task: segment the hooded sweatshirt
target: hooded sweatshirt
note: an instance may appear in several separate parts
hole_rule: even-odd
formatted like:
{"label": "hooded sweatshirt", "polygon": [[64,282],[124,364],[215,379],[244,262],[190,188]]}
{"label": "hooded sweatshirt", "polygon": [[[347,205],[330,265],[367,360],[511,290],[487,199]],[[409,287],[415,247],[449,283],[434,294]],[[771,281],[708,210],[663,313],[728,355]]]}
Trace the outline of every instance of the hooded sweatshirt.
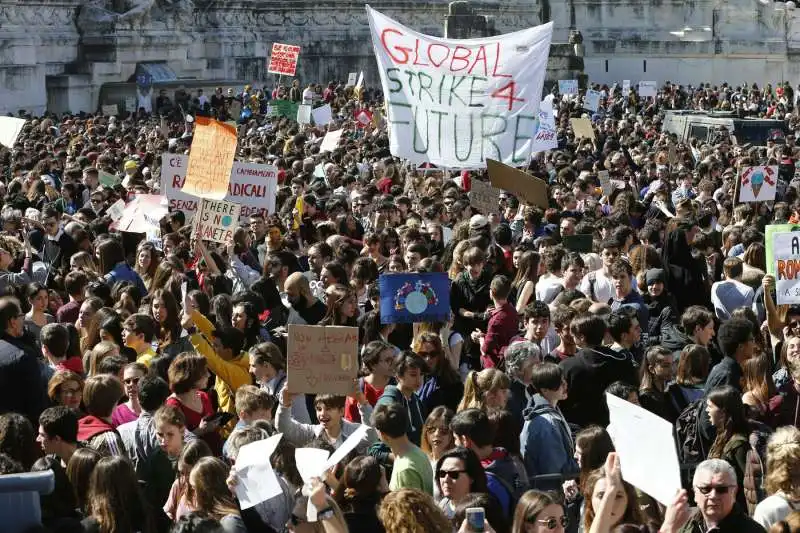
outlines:
{"label": "hooded sweatshirt", "polygon": [[570,474],[578,472],[578,466],[574,458],[575,448],[570,429],[566,420],[558,407],[554,407],[540,394],[535,394],[532,399],[532,406],[525,409],[523,413],[524,423],[521,438],[521,449],[528,477],[531,481],[532,488],[539,490],[557,490],[560,486],[560,480],[536,482],[534,477],[549,474]]}
{"label": "hooded sweatshirt", "polygon": [[506,516],[510,516],[513,512],[517,502],[526,489],[522,482],[511,457],[504,448],[498,447],[493,450],[492,455],[480,461],[487,475],[487,486],[489,493],[495,496],[500,504]]}
{"label": "hooded sweatshirt", "polygon": [[111,423],[92,415],[87,415],[79,420],[78,425],[78,440],[85,443],[102,454],[127,457],[124,443],[119,435]]}

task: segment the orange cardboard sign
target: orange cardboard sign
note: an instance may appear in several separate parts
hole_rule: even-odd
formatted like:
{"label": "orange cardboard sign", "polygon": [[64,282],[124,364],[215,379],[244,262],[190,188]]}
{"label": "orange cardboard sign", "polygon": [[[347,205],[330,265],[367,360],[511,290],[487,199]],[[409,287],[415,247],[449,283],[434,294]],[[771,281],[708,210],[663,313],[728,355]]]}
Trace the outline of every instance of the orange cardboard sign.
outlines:
{"label": "orange cardboard sign", "polygon": [[196,121],[187,170],[182,192],[199,197],[215,200],[222,200],[227,196],[231,173],[237,146],[237,132],[235,128],[228,124],[204,117],[197,117]]}
{"label": "orange cardboard sign", "polygon": [[339,326],[315,326],[290,324],[288,328],[287,359],[287,369],[290,392],[294,394],[300,393],[348,395],[352,393],[358,370],[358,328]]}

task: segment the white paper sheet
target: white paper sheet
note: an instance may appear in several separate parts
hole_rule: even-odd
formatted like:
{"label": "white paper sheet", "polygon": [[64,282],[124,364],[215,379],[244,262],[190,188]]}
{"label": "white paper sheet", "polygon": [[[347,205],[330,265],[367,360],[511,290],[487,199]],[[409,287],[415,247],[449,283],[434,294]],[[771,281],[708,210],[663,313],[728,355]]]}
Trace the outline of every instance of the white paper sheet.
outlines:
{"label": "white paper sheet", "polygon": [[[295,450],[295,457],[296,465],[305,485],[308,485],[314,477],[320,477],[325,470],[327,462],[329,458],[329,452],[320,449],[308,448],[300,448]],[[306,511],[306,519],[310,522],[317,522],[317,517],[316,508],[309,499]]]}
{"label": "white paper sheet", "polygon": [[343,460],[351,451],[355,449],[358,445],[367,435],[368,427],[362,424],[343,442],[341,446],[332,453],[325,466],[325,470],[326,470],[334,466]]}
{"label": "white paper sheet", "polygon": [[312,116],[314,124],[318,126],[322,126],[326,125],[332,121],[332,110],[329,104],[325,104],[312,110]]}
{"label": "white paper sheet", "polygon": [[113,204],[107,208],[106,213],[114,222],[118,221],[123,215],[126,203],[121,198]]}
{"label": "white paper sheet", "polygon": [[0,117],[0,144],[12,149],[22,129],[26,121],[23,119],[11,117]]}
{"label": "white paper sheet", "polygon": [[607,393],[606,398],[609,407],[611,435],[620,463],[623,479],[651,496],[664,505],[669,505],[681,487],[679,462],[674,440],[672,424],[642,408]]}
{"label": "white paper sheet", "polygon": [[298,107],[297,115],[296,119],[299,124],[307,124],[311,123],[312,109],[311,105],[305,104],[300,104]]}
{"label": "white paper sheet", "polygon": [[282,494],[282,490],[270,462],[270,457],[282,438],[282,434],[277,434],[269,438],[242,446],[239,451],[234,468],[238,477],[238,481],[235,492],[242,509],[248,509],[262,502]]}
{"label": "white paper sheet", "polygon": [[343,129],[339,129],[339,130],[328,132],[323,139],[322,143],[320,147],[320,153],[330,152],[334,150],[338,147],[339,141],[343,133]]}

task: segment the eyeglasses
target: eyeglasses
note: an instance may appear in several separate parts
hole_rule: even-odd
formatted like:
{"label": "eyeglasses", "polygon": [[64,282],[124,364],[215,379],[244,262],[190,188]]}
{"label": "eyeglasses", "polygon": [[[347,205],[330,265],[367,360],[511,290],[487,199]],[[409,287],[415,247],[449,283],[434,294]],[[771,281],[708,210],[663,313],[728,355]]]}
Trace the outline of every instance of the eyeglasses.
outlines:
{"label": "eyeglasses", "polygon": [[699,486],[695,487],[702,495],[707,495],[714,491],[718,494],[727,494],[734,486],[720,485],[708,485],[706,486]]}
{"label": "eyeglasses", "polygon": [[466,473],[466,470],[439,470],[437,473],[438,478],[441,479],[448,477],[452,480],[457,480],[460,478],[461,474]]}
{"label": "eyeglasses", "polygon": [[544,525],[546,529],[550,530],[554,530],[559,524],[563,527],[566,527],[570,521],[566,515],[562,515],[562,516],[558,518],[554,517],[550,517],[545,520],[537,520],[534,516],[527,520],[530,523],[539,523]]}

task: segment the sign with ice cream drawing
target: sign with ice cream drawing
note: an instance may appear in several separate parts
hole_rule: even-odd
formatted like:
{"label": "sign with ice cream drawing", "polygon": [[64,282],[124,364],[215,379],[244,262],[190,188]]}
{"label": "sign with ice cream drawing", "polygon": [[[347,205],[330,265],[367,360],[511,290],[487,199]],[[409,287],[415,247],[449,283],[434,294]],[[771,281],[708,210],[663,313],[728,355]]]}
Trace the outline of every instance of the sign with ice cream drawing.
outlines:
{"label": "sign with ice cream drawing", "polygon": [[754,166],[750,167],[745,167],[740,170],[739,195],[739,202],[751,202],[774,201],[777,192],[778,170],[778,166]]}

